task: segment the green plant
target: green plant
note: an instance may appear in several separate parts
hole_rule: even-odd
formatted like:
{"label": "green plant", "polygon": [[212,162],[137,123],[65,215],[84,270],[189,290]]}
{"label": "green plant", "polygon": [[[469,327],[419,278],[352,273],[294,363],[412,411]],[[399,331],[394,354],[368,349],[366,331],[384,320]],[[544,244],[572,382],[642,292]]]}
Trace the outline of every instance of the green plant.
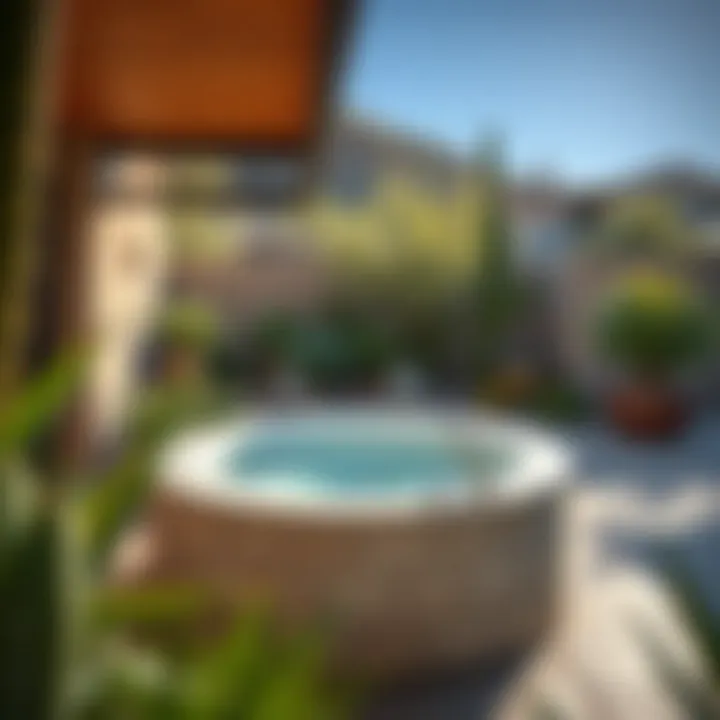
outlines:
{"label": "green plant", "polygon": [[319,319],[308,327],[299,342],[297,355],[300,368],[309,378],[312,384],[323,390],[351,390],[363,387],[377,379],[390,364],[394,353],[394,347],[389,336],[376,317],[360,309],[332,308],[325,317]]}
{"label": "green plant", "polygon": [[[25,460],[31,442],[68,409],[84,364],[66,358],[35,382],[25,382],[25,355],[39,206],[46,187],[43,169],[49,115],[46,111],[49,78],[55,79],[56,19],[61,3],[38,0],[8,0],[1,5],[0,94],[3,101],[3,122],[0,134],[0,444],[0,719],[15,720],[310,720],[337,717],[338,707],[321,690],[322,656],[314,639],[289,642],[273,638],[265,623],[245,615],[237,631],[206,651],[161,657],[132,640],[126,628],[150,616],[167,620],[171,607],[141,592],[115,590],[107,583],[111,550],[149,488],[157,446],[179,418],[172,398],[154,403],[133,427],[127,450],[105,475],[86,479],[34,473]],[[176,337],[194,344],[208,337],[196,318],[168,324]],[[177,590],[164,589],[165,596],[176,599]]]}
{"label": "green plant", "polygon": [[684,219],[679,206],[661,195],[630,195],[616,200],[609,208],[601,224],[598,240],[600,250],[616,255],[641,257],[670,258],[691,248],[694,240],[692,229]]}
{"label": "green plant", "polygon": [[276,637],[270,617],[256,613],[243,613],[232,633],[199,649],[195,645],[168,655],[131,639],[137,626],[184,622],[204,605],[195,591],[178,588],[143,589],[116,588],[108,584],[109,559],[118,539],[148,493],[157,445],[179,420],[176,398],[159,396],[139,416],[130,434],[130,446],[116,465],[91,483],[63,483],[60,478],[37,477],[20,462],[24,447],[43,424],[55,416],[69,395],[76,365],[66,363],[30,387],[0,420],[0,687],[0,716],[5,720],[155,720],[159,718],[195,720],[310,720],[339,717],[343,704],[324,690],[324,647],[311,632],[291,639]]}
{"label": "green plant", "polygon": [[267,313],[256,322],[246,343],[259,364],[264,367],[296,364],[298,349],[305,323],[293,313],[276,311]]}
{"label": "green plant", "polygon": [[522,309],[525,290],[518,275],[514,253],[512,233],[507,205],[506,182],[499,143],[493,142],[488,144],[482,156],[479,171],[481,192],[476,259],[476,267],[472,280],[468,321],[473,325],[466,329],[470,343],[470,355],[475,377],[495,370],[497,365],[503,361],[510,335]]}
{"label": "green plant", "polygon": [[683,369],[692,362],[699,359],[707,349],[710,339],[709,319],[699,299],[681,281],[654,272],[630,277],[611,293],[601,310],[597,329],[600,349],[605,356],[633,373],[650,378],[663,378]]}
{"label": "green plant", "polygon": [[163,319],[161,327],[161,336],[165,343],[172,347],[182,347],[195,348],[203,350],[209,348],[216,337],[218,326],[215,316],[206,306],[200,303],[190,301],[177,302],[170,306]]}
{"label": "green plant", "polygon": [[304,342],[305,320],[290,312],[272,311],[259,316],[246,330],[231,329],[219,335],[210,355],[210,369],[214,380],[224,387],[238,387],[266,382],[278,369],[297,368],[300,362],[300,350]]}
{"label": "green plant", "polygon": [[566,383],[549,381],[541,381],[529,403],[529,412],[534,416],[543,419],[556,422],[575,422],[584,420],[589,416],[591,409],[590,403],[587,397],[575,387]]}

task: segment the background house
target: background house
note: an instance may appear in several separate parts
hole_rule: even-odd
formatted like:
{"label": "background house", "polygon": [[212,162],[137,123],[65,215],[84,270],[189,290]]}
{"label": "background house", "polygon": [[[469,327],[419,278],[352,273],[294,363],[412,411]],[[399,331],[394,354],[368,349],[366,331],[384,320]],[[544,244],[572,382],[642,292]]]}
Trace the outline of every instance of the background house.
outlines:
{"label": "background house", "polygon": [[[688,231],[685,241],[688,246],[681,262],[674,261],[672,271],[681,274],[703,294],[712,308],[720,308],[720,234],[720,177],[699,169],[680,165],[655,168],[619,181],[613,185],[578,193],[570,200],[565,217],[566,245],[553,287],[554,305],[556,312],[561,363],[565,370],[591,389],[604,382],[607,370],[598,359],[593,346],[592,325],[598,302],[609,285],[622,274],[630,272],[639,263],[647,262],[625,258],[599,259],[597,255],[585,252],[585,248],[599,237],[603,221],[613,204],[624,198],[649,196],[658,197],[679,209],[681,219]],[[720,385],[720,368],[706,367],[702,374],[702,384],[713,391],[701,393],[703,399],[717,398]]]}
{"label": "background house", "polygon": [[[635,195],[659,195],[680,207],[688,224],[695,230],[696,239],[686,272],[716,303],[720,302],[720,181],[710,173],[681,166],[663,166],[602,186],[582,190],[564,186],[551,177],[510,178],[505,192],[517,268],[529,286],[533,297],[516,331],[517,352],[593,388],[603,381],[604,371],[594,352],[591,329],[597,301],[617,274],[628,270],[627,263],[600,266],[585,250],[596,239],[609,208],[620,199]],[[271,310],[313,311],[321,306],[337,281],[325,247],[296,211],[280,215],[249,213],[233,201],[247,191],[247,163],[227,159],[187,162],[164,171],[173,178],[182,201],[154,211],[164,217],[166,239],[176,255],[168,287],[172,296],[190,295],[207,300],[238,331]],[[471,190],[473,163],[435,142],[364,119],[339,117],[320,155],[316,196],[335,206],[360,210],[372,202],[388,177],[398,178],[421,190],[420,198],[442,201]],[[268,163],[265,173],[253,173],[254,183],[269,189],[291,181],[292,168],[282,163]],[[440,229],[440,252],[450,251]],[[371,239],[380,243],[393,241],[389,236]],[[715,371],[713,383],[720,386],[720,372]],[[469,241],[475,242],[472,226]],[[413,260],[406,254],[408,268]]]}
{"label": "background house", "polygon": [[329,136],[325,147],[320,192],[340,202],[351,203],[361,203],[368,200],[384,178],[390,175],[398,175],[411,180],[421,189],[435,196],[446,196],[456,191],[468,170],[467,162],[441,144],[409,132],[391,128],[378,122],[345,116],[338,120]]}

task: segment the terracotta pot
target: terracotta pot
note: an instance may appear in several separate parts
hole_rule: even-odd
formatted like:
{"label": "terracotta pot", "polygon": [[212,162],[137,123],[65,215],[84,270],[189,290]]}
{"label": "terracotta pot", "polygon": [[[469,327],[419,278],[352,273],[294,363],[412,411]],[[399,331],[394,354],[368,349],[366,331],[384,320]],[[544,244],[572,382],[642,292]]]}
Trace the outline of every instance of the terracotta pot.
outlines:
{"label": "terracotta pot", "polygon": [[658,383],[638,382],[613,392],[609,402],[609,412],[612,423],[622,434],[633,439],[649,441],[669,439],[678,435],[687,426],[688,416],[686,404],[677,392],[665,385]]}

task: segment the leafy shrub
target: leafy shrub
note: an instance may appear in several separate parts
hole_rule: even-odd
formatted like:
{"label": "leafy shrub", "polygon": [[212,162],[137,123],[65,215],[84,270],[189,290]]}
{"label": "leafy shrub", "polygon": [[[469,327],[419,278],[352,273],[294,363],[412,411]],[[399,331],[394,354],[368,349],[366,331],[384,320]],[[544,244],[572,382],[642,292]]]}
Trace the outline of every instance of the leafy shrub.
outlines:
{"label": "leafy shrub", "polygon": [[691,247],[693,242],[693,234],[691,228],[685,221],[681,209],[677,204],[662,195],[630,195],[617,200],[608,210],[601,224],[600,242],[603,250],[626,256],[647,257],[670,257]]}
{"label": "leafy shrub", "polygon": [[539,385],[530,403],[529,409],[532,414],[539,418],[557,422],[574,422],[586,419],[591,411],[591,403],[585,395],[572,385],[560,382],[547,382]]}
{"label": "leafy shrub", "polygon": [[588,398],[572,384],[560,379],[539,375],[526,368],[516,367],[508,367],[504,371],[493,374],[481,388],[481,399],[497,407],[529,415],[536,418],[556,422],[575,422],[587,417],[591,409]]}
{"label": "leafy shrub", "polygon": [[709,318],[699,299],[680,281],[658,273],[648,273],[631,277],[616,288],[607,299],[599,317],[598,328],[599,346],[604,355],[634,373],[651,377],[666,376],[683,369],[693,361],[699,359],[707,349],[710,338]]}
{"label": "leafy shrub", "polygon": [[252,385],[265,382],[272,373],[280,368],[299,365],[298,355],[304,331],[304,321],[291,313],[281,312],[269,312],[259,318],[245,331],[229,331],[219,335],[211,354],[211,370],[214,378],[222,384],[231,385]]}
{"label": "leafy shrub", "polygon": [[214,315],[205,305],[195,302],[185,301],[173,304],[166,313],[161,323],[160,334],[163,341],[167,346],[207,349],[216,337],[218,329],[218,324]]}
{"label": "leafy shrub", "polygon": [[132,443],[107,473],[81,485],[37,475],[22,466],[21,457],[28,440],[64,406],[74,386],[74,367],[61,366],[32,386],[0,417],[0,692],[0,716],[5,720],[156,720],[160,718],[218,720],[333,720],[344,716],[344,702],[325,686],[323,646],[313,632],[290,638],[277,636],[267,615],[242,613],[234,630],[219,641],[171,653],[133,640],[138,626],[175,624],[178,629],[186,626],[189,613],[202,608],[195,595],[178,588],[117,588],[107,583],[109,562],[115,543],[151,487],[157,447],[188,407],[189,397],[153,396],[129,434]]}
{"label": "leafy shrub", "polygon": [[335,311],[306,328],[297,352],[300,368],[316,388],[326,391],[340,391],[358,389],[374,381],[390,365],[394,352],[389,336],[378,323],[362,314],[345,311]]}

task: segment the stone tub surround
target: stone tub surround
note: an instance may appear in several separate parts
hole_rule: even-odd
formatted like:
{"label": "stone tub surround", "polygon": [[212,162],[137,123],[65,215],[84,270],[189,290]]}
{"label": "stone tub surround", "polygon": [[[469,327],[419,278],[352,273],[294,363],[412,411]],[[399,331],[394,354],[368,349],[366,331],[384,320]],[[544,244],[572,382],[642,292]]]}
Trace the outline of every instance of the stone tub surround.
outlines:
{"label": "stone tub surround", "polygon": [[[409,679],[457,665],[505,655],[542,641],[558,613],[563,519],[570,468],[566,455],[548,444],[547,464],[534,464],[546,474],[527,478],[528,487],[503,493],[494,489],[469,497],[431,503],[392,505],[380,513],[380,506],[345,507],[321,502],[296,508],[286,501],[255,503],[240,495],[222,496],[217,487],[190,484],[188,472],[182,478],[164,477],[148,509],[145,563],[126,573],[125,582],[197,583],[230,607],[267,600],[282,623],[303,625],[318,620],[329,623],[334,654],[333,670],[382,682]],[[191,463],[183,467],[196,471]]]}
{"label": "stone tub surround", "polygon": [[393,679],[510,651],[538,642],[552,624],[557,608],[558,543],[557,532],[563,497],[545,496],[534,502],[499,513],[480,510],[413,521],[325,523],[306,519],[274,518],[199,504],[166,492],[157,495],[148,517],[159,549],[150,575],[154,581],[180,582],[190,580],[232,604],[252,603],[267,597],[281,620],[293,623],[325,619],[330,622],[338,666],[354,674],[380,679]]}

